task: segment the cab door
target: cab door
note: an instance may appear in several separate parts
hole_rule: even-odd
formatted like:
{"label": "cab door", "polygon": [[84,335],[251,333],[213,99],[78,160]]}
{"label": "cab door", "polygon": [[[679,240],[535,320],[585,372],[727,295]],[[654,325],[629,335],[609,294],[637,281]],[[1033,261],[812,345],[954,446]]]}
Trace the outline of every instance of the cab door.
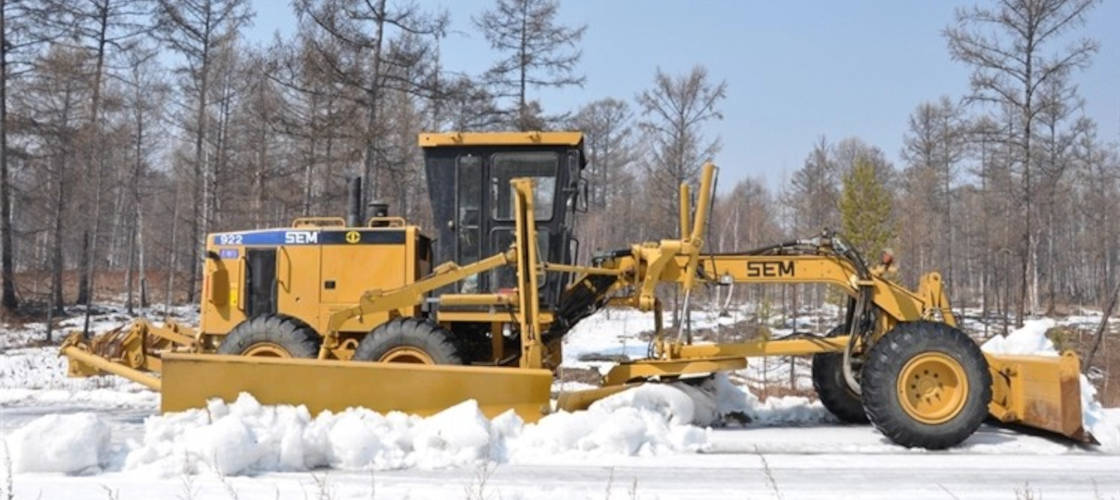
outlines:
{"label": "cab door", "polygon": [[[484,213],[483,184],[484,170],[481,156],[466,154],[458,157],[456,163],[456,186],[458,186],[455,203],[455,218],[453,223],[455,234],[456,262],[463,264],[472,263],[482,259],[484,250],[483,231]],[[480,280],[482,276],[475,275],[459,282],[459,293],[478,293],[486,287]],[[484,255],[489,255],[494,252],[488,252]]]}
{"label": "cab door", "polygon": [[273,314],[277,312],[276,248],[247,248],[246,253],[247,261],[246,266],[245,287],[246,315],[250,317],[267,314]]}
{"label": "cab door", "polygon": [[[551,259],[552,238],[550,228],[555,215],[557,194],[557,173],[560,155],[555,151],[537,151],[508,151],[496,152],[489,157],[489,180],[487,246],[491,254],[506,250],[515,241],[514,198],[510,181],[515,178],[530,178],[533,182],[533,197],[538,236],[539,260],[546,261]],[[516,275],[513,267],[498,268],[489,274],[488,289],[492,291],[516,286]]]}

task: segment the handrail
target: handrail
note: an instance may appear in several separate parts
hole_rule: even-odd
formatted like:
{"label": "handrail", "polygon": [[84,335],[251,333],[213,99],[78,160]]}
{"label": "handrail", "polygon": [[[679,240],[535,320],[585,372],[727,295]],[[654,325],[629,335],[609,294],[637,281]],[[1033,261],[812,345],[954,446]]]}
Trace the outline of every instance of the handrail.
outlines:
{"label": "handrail", "polygon": [[346,221],[340,217],[298,217],[293,220],[292,227],[298,228],[301,227],[346,227]]}

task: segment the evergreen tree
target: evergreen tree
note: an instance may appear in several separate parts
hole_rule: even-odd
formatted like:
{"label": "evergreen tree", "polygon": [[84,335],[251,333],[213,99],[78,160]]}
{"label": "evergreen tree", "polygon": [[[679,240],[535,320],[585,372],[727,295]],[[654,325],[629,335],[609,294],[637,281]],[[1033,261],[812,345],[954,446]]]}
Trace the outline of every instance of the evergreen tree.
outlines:
{"label": "evergreen tree", "polygon": [[843,235],[863,254],[871,258],[876,258],[895,235],[891,214],[892,198],[882,179],[877,176],[873,163],[864,158],[859,158],[854,163],[852,168],[843,176],[841,197],[839,203],[841,214]]}

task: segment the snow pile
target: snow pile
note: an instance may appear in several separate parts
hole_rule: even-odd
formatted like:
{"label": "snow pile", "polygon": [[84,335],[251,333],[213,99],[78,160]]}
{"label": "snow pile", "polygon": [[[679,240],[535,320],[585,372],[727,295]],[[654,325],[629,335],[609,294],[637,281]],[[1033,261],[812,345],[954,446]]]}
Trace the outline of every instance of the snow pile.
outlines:
{"label": "snow pile", "polygon": [[647,384],[609,396],[592,404],[587,411],[559,412],[543,417],[538,423],[522,426],[509,420],[517,417],[510,412],[495,419],[510,438],[506,444],[511,461],[550,456],[572,452],[600,455],[638,455],[645,456],[698,451],[706,448],[708,443],[708,431],[692,424],[707,425],[715,420],[715,404],[709,396],[685,384],[665,385]]}
{"label": "snow pile", "polygon": [[[1011,332],[1005,337],[994,337],[982,345],[982,351],[994,354],[1054,356],[1060,355],[1051,340],[1044,334],[1057,323],[1051,318],[1025,321],[1023,327]],[[1083,417],[1083,427],[1097,439],[1103,449],[1120,450],[1120,420],[1117,420],[1104,409],[1096,397],[1096,389],[1085,376],[1080,375],[1081,403]]]}
{"label": "snow pile", "polygon": [[1059,354],[1050,339],[1045,336],[1046,332],[1056,326],[1056,322],[1048,317],[1043,319],[1029,320],[1024,321],[1023,327],[1009,333],[1006,337],[995,336],[982,345],[982,351],[994,354],[1055,356]]}
{"label": "snow pile", "polygon": [[811,401],[808,397],[795,396],[770,397],[761,402],[756,395],[733,384],[725,374],[718,374],[702,383],[700,389],[711,391],[717,404],[714,414],[720,422],[736,416],[743,416],[753,425],[809,425],[836,421],[835,417],[818,401]]}
{"label": "snow pile", "polygon": [[[304,406],[263,406],[246,393],[230,404],[213,399],[206,408],[147,418],[142,442],[134,444],[124,461],[124,469],[149,471],[165,477],[208,470],[228,475],[265,471],[298,471],[326,467],[348,470],[418,468],[430,469],[470,465],[480,461],[511,462],[534,457],[561,454],[653,455],[699,451],[707,446],[707,430],[689,424],[698,416],[695,403],[685,392],[675,387],[650,385],[632,389],[596,402],[588,411],[552,413],[534,424],[526,424],[512,411],[487,420],[474,400],[468,400],[425,419],[393,411],[385,415],[357,407],[338,413],[324,412],[313,418]],[[703,410],[702,417],[711,418],[710,410]]]}
{"label": "snow pile", "polygon": [[1089,381],[1085,375],[1081,375],[1080,381],[1081,389],[1081,402],[1083,414],[1083,425],[1100,444],[1102,448],[1112,451],[1120,451],[1120,413],[1106,411],[1096,397],[1096,389]]}
{"label": "snow pile", "polygon": [[23,472],[95,473],[108,463],[109,454],[110,427],[96,415],[89,413],[47,415],[33,420],[4,439],[4,444],[10,456],[13,472]]}

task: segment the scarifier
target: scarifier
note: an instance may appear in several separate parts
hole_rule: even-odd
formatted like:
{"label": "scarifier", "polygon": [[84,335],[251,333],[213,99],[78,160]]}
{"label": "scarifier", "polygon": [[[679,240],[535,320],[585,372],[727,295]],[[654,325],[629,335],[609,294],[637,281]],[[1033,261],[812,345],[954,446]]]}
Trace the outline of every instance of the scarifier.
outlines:
{"label": "scarifier", "polygon": [[[716,254],[701,252],[717,168],[705,164],[694,210],[687,184],[681,184],[680,236],[596,255],[588,266],[575,264],[579,246],[572,229],[577,215],[585,210],[587,187],[582,135],[577,132],[524,132],[516,133],[421,133],[435,232],[434,239],[400,217],[389,217],[381,204],[367,221],[352,201],[349,218],[297,218],[290,227],[211,234],[207,236],[200,325],[195,329],[169,322],[161,326],[142,319],[89,341],[73,333],[61,347],[73,376],[114,373],[161,391],[163,412],[203,406],[208,398],[232,399],[245,390],[265,404],[304,404],[313,412],[359,406],[427,415],[472,397],[489,417],[512,408],[528,422],[552,411],[583,409],[596,400],[641,383],[696,379],[745,367],[747,356],[813,355],[813,383],[824,405],[843,421],[870,422],[897,444],[935,449],[953,446],[970,436],[987,416],[1082,440],[1092,439],[1082,428],[1077,357],[1070,352],[1058,358],[986,355],[958,326],[937,272],[924,275],[916,292],[876,275],[842,237],[831,232],[749,251]],[[736,283],[822,283],[834,286],[848,296],[845,320],[828,335],[723,343],[699,343],[682,327],[673,336],[663,333],[657,287],[667,284],[679,287],[684,315],[697,286],[730,286]],[[561,361],[561,338],[579,321],[606,306],[635,308],[653,314],[656,327],[648,358],[621,362],[610,369],[597,389],[563,394],[553,403],[549,388]],[[351,200],[361,198],[352,186]]]}

